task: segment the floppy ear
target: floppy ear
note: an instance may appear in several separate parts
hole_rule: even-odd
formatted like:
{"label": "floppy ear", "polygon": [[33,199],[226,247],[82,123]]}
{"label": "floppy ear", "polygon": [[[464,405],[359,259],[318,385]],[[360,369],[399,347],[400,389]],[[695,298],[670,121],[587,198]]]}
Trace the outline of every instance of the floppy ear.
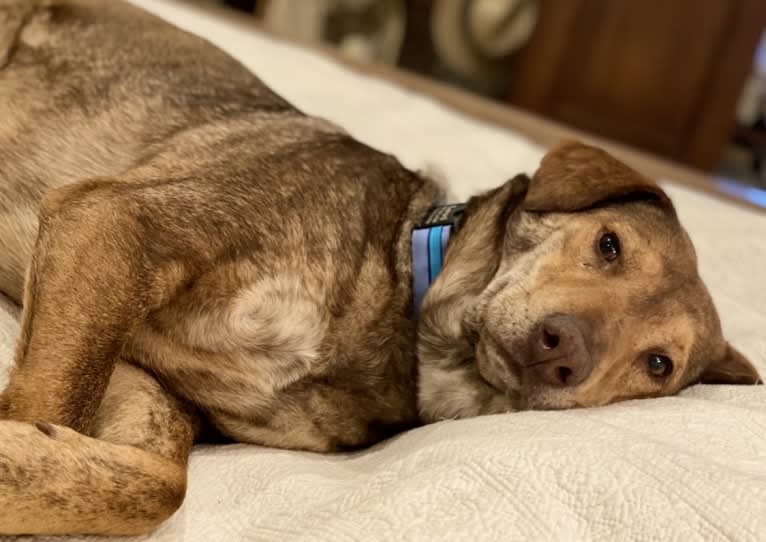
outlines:
{"label": "floppy ear", "polygon": [[523,204],[525,210],[543,212],[574,212],[616,201],[637,199],[655,201],[672,210],[672,205],[666,194],[653,181],[638,173],[603,150],[580,143],[571,141],[562,143],[548,152],[543,158],[539,168],[533,177]]}
{"label": "floppy ear", "polygon": [[704,383],[715,384],[761,384],[763,383],[757,371],[750,361],[742,354],[728,343],[723,358],[713,363],[705,370],[701,376],[700,381]]}

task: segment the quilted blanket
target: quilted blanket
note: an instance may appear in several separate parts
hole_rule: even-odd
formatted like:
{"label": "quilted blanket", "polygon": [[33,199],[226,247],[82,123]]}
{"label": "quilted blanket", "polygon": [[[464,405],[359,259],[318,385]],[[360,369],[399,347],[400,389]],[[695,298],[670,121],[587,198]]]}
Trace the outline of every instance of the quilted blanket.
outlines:
{"label": "quilted blanket", "polygon": [[[187,499],[182,509],[157,531],[141,540],[195,542],[250,540],[256,541],[497,540],[766,540],[766,387],[696,386],[673,398],[627,402],[606,407],[558,412],[526,412],[435,424],[405,433],[360,453],[327,456],[242,445],[197,448],[192,455]],[[451,200],[459,200],[496,185],[520,171],[533,172],[543,151],[515,134],[458,115],[423,97],[349,71],[319,55],[255,33],[250,26],[210,16],[199,4],[168,0],[134,0],[180,26],[211,40],[247,65],[277,91],[304,110],[331,119],[368,144],[396,155],[408,168],[438,168],[448,182]],[[727,336],[766,374],[766,215],[741,209],[668,182],[664,182],[698,249],[701,271],[719,308]],[[0,304],[0,367],[9,365],[18,327],[14,308]]]}

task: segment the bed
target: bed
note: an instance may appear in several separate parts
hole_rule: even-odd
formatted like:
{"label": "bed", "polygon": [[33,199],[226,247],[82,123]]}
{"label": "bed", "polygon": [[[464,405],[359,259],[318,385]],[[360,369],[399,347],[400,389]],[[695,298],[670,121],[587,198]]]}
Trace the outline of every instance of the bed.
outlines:
{"label": "bed", "polygon": [[[600,408],[553,412],[528,412],[438,423],[402,434],[363,452],[344,455],[319,455],[240,445],[196,447],[191,459],[188,494],[184,507],[154,533],[140,540],[195,542],[243,540],[324,540],[332,542],[390,540],[756,540],[766,538],[766,387],[695,386],[672,398],[627,402]],[[348,69],[316,52],[280,42],[230,18],[213,16],[198,4],[169,0],[134,0],[142,6],[188,30],[208,38],[256,72],[270,86],[305,111],[331,119],[371,146],[395,154],[408,168],[438,170],[448,183],[450,200],[460,201],[521,171],[532,172],[545,149],[519,135],[450,110],[431,99]],[[726,334],[766,375],[766,287],[763,271],[766,261],[766,214],[732,204],[668,180],[663,181],[697,247],[702,274],[720,310]],[[10,364],[18,326],[14,307],[0,302],[0,368]]]}

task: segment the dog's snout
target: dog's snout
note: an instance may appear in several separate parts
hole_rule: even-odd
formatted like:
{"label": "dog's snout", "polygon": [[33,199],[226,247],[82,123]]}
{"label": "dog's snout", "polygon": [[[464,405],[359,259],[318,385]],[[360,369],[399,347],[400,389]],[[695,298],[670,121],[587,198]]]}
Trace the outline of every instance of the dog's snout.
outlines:
{"label": "dog's snout", "polygon": [[583,382],[591,373],[593,366],[593,362],[586,343],[583,326],[575,317],[567,315],[557,315],[546,318],[540,326],[538,331],[532,339],[532,359],[530,365],[535,378],[548,385],[557,386],[575,386]]}

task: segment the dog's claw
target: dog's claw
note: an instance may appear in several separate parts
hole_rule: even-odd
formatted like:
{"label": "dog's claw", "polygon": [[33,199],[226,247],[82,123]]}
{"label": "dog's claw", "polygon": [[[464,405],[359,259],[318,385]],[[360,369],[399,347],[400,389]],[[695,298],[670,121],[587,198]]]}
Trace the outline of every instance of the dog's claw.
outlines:
{"label": "dog's claw", "polygon": [[47,422],[36,422],[35,424],[38,430],[49,437],[54,438],[56,435],[56,431],[55,427],[51,424]]}

